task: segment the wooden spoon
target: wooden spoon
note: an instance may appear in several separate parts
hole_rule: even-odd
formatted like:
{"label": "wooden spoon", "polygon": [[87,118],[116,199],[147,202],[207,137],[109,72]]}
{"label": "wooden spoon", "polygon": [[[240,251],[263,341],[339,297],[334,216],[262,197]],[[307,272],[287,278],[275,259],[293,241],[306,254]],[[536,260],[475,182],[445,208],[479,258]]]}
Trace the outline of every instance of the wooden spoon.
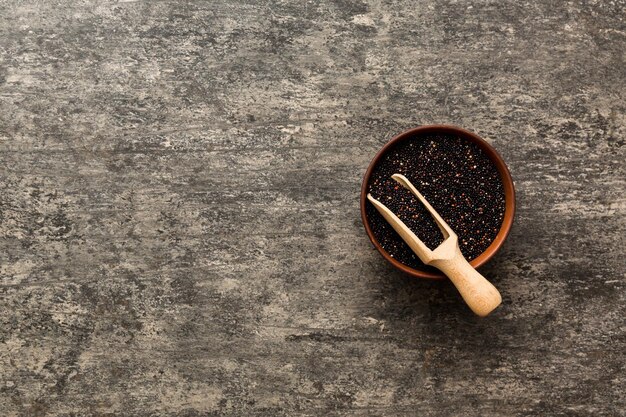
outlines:
{"label": "wooden spoon", "polygon": [[501,296],[497,289],[469,264],[461,252],[458,243],[458,237],[422,195],[409,181],[406,177],[400,174],[393,174],[392,178],[413,193],[426,207],[436,222],[444,237],[444,241],[435,249],[431,250],[392,212],[383,204],[368,194],[367,198],[408,245],[424,264],[434,266],[446,274],[456,287],[464,300],[474,313],[482,317],[486,316],[501,303]]}

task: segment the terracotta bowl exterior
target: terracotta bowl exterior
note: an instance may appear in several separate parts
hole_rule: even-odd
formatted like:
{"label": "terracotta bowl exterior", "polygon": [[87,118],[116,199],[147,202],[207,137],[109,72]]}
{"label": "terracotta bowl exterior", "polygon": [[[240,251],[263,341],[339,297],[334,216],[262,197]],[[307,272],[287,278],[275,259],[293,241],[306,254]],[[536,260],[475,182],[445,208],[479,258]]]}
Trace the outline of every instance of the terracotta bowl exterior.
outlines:
{"label": "terracotta bowl exterior", "polygon": [[398,269],[416,278],[439,279],[446,278],[443,274],[419,270],[406,266],[390,256],[381,246],[373,235],[366,213],[367,195],[367,186],[373,170],[382,156],[394,145],[405,140],[429,134],[437,133],[455,135],[459,137],[476,143],[488,156],[495,165],[502,179],[505,195],[505,213],[501,227],[496,237],[489,247],[479,256],[470,262],[475,269],[486,263],[500,248],[508,235],[514,220],[515,208],[515,193],[514,184],[510,173],[503,159],[491,145],[475,134],[459,127],[448,125],[425,125],[405,131],[392,138],[375,156],[369,165],[364,177],[361,188],[360,203],[362,221],[369,239],[386,260]]}

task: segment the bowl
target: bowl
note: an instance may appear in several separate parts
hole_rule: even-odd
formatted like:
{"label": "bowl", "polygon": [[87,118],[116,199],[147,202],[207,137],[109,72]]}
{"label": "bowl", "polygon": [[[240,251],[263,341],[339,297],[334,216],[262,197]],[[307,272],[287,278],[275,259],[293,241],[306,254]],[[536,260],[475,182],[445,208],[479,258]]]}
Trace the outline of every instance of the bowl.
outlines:
{"label": "bowl", "polygon": [[480,255],[469,263],[476,269],[484,264],[495,255],[502,245],[509,233],[513,222],[515,210],[515,193],[513,180],[503,159],[491,145],[477,135],[459,127],[448,125],[426,125],[404,131],[391,139],[375,156],[370,163],[363,179],[360,198],[360,205],[362,221],[369,239],[386,260],[398,269],[416,278],[435,279],[443,279],[446,275],[415,269],[405,265],[393,258],[381,246],[374,236],[366,214],[367,194],[367,187],[373,170],[381,158],[388,150],[401,141],[435,133],[454,135],[466,140],[473,142],[481,148],[496,167],[502,179],[505,196],[505,211],[503,221],[499,231],[490,246]]}

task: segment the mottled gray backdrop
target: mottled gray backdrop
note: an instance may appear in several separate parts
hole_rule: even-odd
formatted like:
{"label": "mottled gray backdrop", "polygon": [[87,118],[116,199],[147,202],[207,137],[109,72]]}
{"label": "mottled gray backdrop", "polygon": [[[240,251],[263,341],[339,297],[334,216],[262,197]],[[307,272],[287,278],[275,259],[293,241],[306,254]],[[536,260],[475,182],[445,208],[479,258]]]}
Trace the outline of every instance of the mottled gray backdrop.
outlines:
{"label": "mottled gray backdrop", "polygon": [[[0,416],[23,416],[625,416],[626,401],[626,146],[626,1],[620,0],[346,1],[0,0]],[[492,143],[508,162],[517,186],[519,215],[504,249],[482,271],[503,293],[504,305],[488,319],[475,318],[449,283],[418,281],[393,270],[370,245],[360,223],[358,201],[361,177],[372,156],[396,132],[427,123],[453,123],[474,131]]]}

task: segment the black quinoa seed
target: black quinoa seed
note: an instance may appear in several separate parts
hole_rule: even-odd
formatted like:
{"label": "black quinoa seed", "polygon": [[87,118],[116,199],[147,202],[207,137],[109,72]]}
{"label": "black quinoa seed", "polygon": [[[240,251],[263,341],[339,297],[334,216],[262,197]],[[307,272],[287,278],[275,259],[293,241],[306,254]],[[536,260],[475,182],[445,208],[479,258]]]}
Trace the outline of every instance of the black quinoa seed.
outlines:
{"label": "black quinoa seed", "polygon": [[[368,184],[368,192],[395,213],[429,248],[434,249],[444,240],[439,229],[427,210],[411,193],[390,177],[396,173],[405,175],[449,225],[458,236],[461,251],[469,262],[485,251],[494,240],[501,226],[505,211],[505,196],[502,180],[494,164],[477,144],[453,135],[432,134],[406,139],[389,149],[374,168]],[[367,202],[366,213],[373,235],[389,255],[411,268],[431,272],[436,270],[423,264],[407,245],[379,213],[372,204]]]}

